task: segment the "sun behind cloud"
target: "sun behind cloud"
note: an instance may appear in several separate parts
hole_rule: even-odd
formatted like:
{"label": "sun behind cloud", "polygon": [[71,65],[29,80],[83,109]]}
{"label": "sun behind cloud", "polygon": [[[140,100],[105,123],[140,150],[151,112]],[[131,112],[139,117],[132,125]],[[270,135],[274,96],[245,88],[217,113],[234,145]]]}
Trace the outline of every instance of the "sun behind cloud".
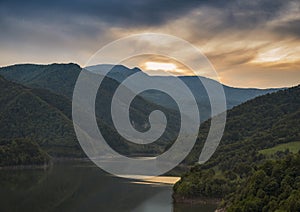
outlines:
{"label": "sun behind cloud", "polygon": [[175,64],[171,63],[154,62],[146,62],[145,65],[146,70],[155,70],[153,71],[158,70],[169,71],[173,71],[177,69],[177,66]]}
{"label": "sun behind cloud", "polygon": [[154,76],[165,76],[169,75],[180,76],[192,76],[196,75],[192,70],[182,63],[172,58],[166,57],[167,56],[148,54],[143,54],[145,55],[141,55],[126,59],[126,60],[122,61],[122,64],[126,66],[131,68],[138,67],[142,70],[149,75]]}

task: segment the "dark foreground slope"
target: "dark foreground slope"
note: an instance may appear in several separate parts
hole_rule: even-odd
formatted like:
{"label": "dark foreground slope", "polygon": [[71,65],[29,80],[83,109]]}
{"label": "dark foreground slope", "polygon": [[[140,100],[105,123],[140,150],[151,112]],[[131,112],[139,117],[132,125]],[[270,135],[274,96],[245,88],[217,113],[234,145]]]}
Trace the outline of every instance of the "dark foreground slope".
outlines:
{"label": "dark foreground slope", "polygon": [[70,105],[70,102],[66,98],[41,90],[34,90],[8,81],[0,77],[0,139],[6,141],[5,143],[10,145],[14,140],[21,138],[27,139],[35,143],[52,156],[64,156],[68,157],[83,156],[81,149],[76,139],[72,123],[67,112],[59,108],[59,104],[66,105]]}
{"label": "dark foreground slope", "polygon": [[[209,161],[202,165],[196,165],[187,173],[182,178],[174,187],[174,197],[176,201],[183,201],[187,199],[200,198],[224,198],[229,201],[230,197],[238,197],[236,191],[240,188],[249,188],[249,185],[244,183],[251,181],[261,169],[264,169],[262,165],[266,160],[279,160],[285,157],[295,157],[290,155],[289,150],[276,153],[273,156],[261,154],[263,149],[275,148],[280,144],[292,142],[294,147],[300,140],[300,86],[265,95],[249,101],[228,111],[228,119],[224,135],[220,144],[217,150]],[[201,150],[201,144],[206,136],[209,125],[209,121],[202,125],[199,141],[194,150],[186,161],[191,163],[197,159]],[[275,187],[270,188],[266,186],[264,192],[268,192],[267,189],[275,189],[273,195],[282,198],[281,200],[288,201],[286,196],[283,195],[284,191],[279,188],[277,184],[287,176],[282,172],[282,176],[277,179],[276,183],[268,181],[268,186]],[[293,177],[299,179],[299,166],[293,164]],[[241,195],[239,200],[232,199],[236,206],[237,202],[244,201],[244,196]],[[261,207],[269,203],[261,202]],[[248,209],[243,211],[258,211],[247,208]],[[272,172],[268,174],[272,179]],[[278,167],[284,162],[280,161]],[[241,191],[242,192],[251,192],[246,190]],[[265,201],[273,201],[271,199]]]}

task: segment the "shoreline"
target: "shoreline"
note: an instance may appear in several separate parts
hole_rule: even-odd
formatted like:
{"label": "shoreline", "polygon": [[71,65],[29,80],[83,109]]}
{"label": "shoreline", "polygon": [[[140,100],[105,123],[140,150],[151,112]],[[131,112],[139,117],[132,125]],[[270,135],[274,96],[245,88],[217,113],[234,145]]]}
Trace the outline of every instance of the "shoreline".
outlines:
{"label": "shoreline", "polygon": [[3,166],[1,167],[0,165],[0,170],[19,170],[42,169],[46,169],[53,165],[55,163],[57,163],[66,161],[89,161],[88,158],[51,158],[49,162],[50,163],[42,164],[37,164],[19,165]]}
{"label": "shoreline", "polygon": [[[84,162],[90,160],[87,158],[52,158],[50,162],[46,164],[40,165],[24,165],[8,166],[0,167],[0,171],[11,170],[46,170],[51,168],[55,163],[66,162],[79,161]],[[173,187],[175,183],[179,181],[182,177],[166,175],[164,176],[147,177],[140,179],[134,180],[128,183],[138,184],[142,184],[152,186],[168,186]],[[173,194],[171,194],[172,196],[174,205],[175,204],[186,204],[190,205],[205,204],[211,204],[218,205],[221,203],[221,199],[215,198],[186,198],[178,196]],[[225,210],[221,208],[222,209],[217,209],[216,212],[224,212]]]}
{"label": "shoreline", "polygon": [[52,167],[52,163],[48,163],[50,164],[36,165],[22,165],[6,166],[0,167],[0,171],[3,170],[24,170],[39,169],[46,169],[50,167],[51,165]]}
{"label": "shoreline", "polygon": [[219,205],[221,203],[222,199],[218,198],[205,198],[201,197],[195,198],[188,198],[180,197],[176,195],[173,194],[172,196],[174,203],[179,204],[188,204],[192,205],[203,204],[214,204]]}

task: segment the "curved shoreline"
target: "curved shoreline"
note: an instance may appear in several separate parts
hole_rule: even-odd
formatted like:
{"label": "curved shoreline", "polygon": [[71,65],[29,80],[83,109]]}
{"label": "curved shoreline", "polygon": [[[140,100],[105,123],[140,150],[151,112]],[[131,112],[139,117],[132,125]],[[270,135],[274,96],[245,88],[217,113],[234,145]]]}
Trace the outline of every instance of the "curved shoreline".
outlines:
{"label": "curved shoreline", "polygon": [[22,165],[6,166],[0,167],[0,170],[22,170],[37,169],[46,169],[48,168],[53,164],[51,163],[47,164],[39,165]]}
{"label": "curved shoreline", "polygon": [[169,176],[157,176],[155,177],[147,178],[136,181],[135,181],[132,183],[139,184],[155,184],[168,185],[172,186],[181,179],[179,178],[181,177]]}
{"label": "curved shoreline", "polygon": [[87,158],[73,158],[62,157],[58,158],[51,158],[48,163],[42,164],[36,164],[20,165],[2,166],[0,166],[0,170],[16,170],[37,169],[45,169],[51,166],[55,163],[57,163],[67,161],[89,161],[89,159]]}

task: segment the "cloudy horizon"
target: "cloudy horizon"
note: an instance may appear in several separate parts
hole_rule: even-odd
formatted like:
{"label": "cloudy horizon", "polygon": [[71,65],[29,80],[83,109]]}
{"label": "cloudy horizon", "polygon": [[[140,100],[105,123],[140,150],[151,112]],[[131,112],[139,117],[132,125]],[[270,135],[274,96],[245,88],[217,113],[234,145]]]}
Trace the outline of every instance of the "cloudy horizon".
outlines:
{"label": "cloudy horizon", "polygon": [[[208,58],[214,66],[222,83],[236,87],[255,87],[259,88],[278,87],[289,87],[300,83],[300,1],[266,1],[258,0],[249,2],[245,1],[219,1],[139,0],[128,1],[114,0],[110,1],[82,0],[69,1],[65,0],[55,2],[32,0],[27,1],[11,0],[0,1],[0,24],[1,28],[0,41],[1,45],[0,56],[0,66],[22,63],[37,63],[41,64],[73,62],[83,66],[90,57],[99,49],[106,44],[117,39],[133,34],[149,32],[170,34],[186,40],[200,49]],[[182,75],[189,75],[188,70],[183,68],[180,64],[166,58],[152,58],[131,65],[137,66],[146,71],[154,70],[163,67],[168,71]]]}

